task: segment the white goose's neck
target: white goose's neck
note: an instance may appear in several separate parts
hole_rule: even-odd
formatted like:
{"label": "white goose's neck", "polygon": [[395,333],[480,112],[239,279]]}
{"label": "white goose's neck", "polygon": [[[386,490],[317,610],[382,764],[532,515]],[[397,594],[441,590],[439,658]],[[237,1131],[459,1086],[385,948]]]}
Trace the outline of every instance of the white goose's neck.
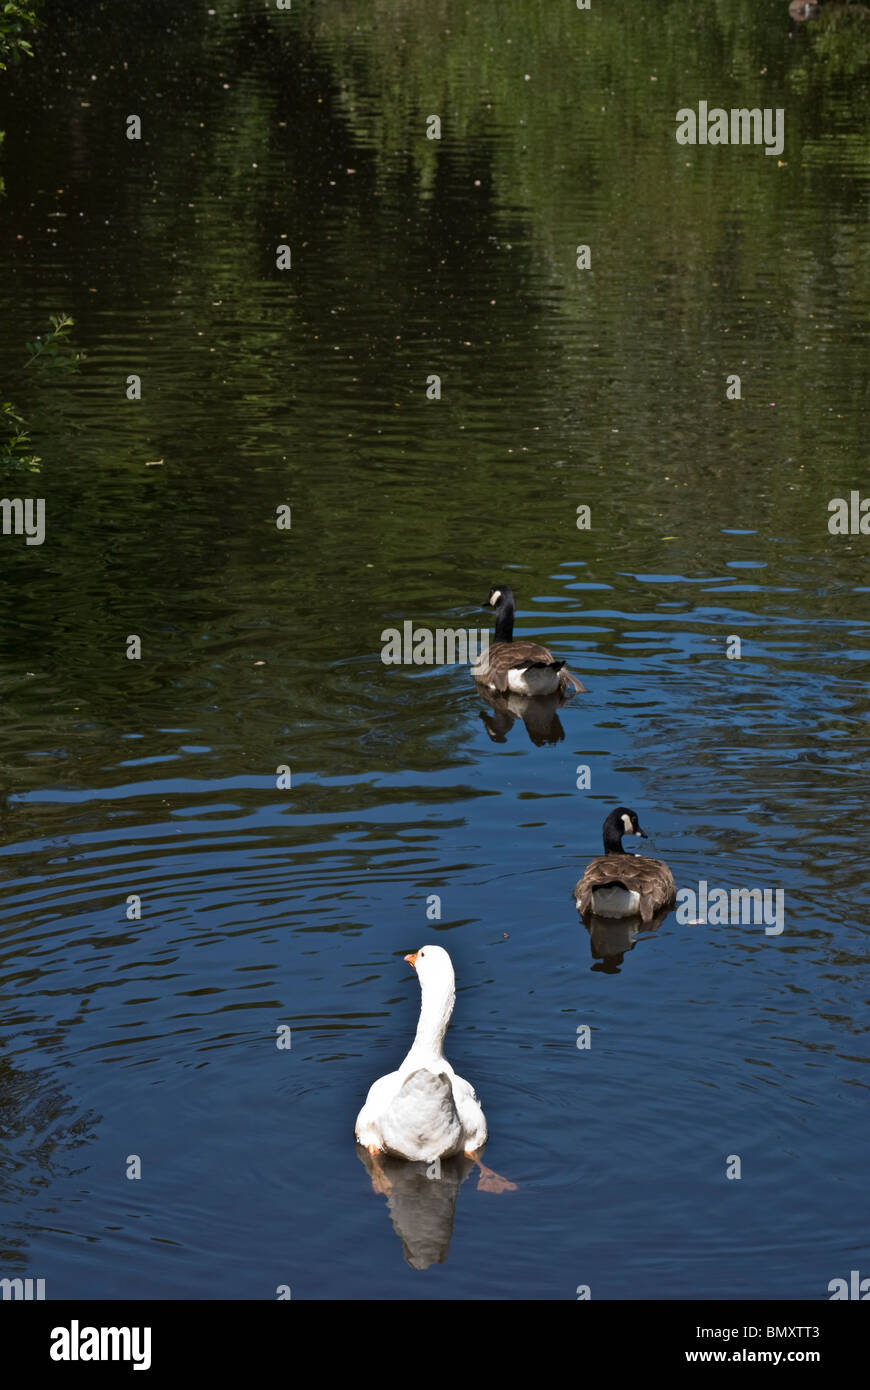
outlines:
{"label": "white goose's neck", "polygon": [[421,1008],[414,1042],[408,1055],[417,1059],[428,1058],[442,1059],[443,1055],[443,1041],[453,1011],[455,999],[455,983],[451,973],[451,979],[438,979],[421,982]]}

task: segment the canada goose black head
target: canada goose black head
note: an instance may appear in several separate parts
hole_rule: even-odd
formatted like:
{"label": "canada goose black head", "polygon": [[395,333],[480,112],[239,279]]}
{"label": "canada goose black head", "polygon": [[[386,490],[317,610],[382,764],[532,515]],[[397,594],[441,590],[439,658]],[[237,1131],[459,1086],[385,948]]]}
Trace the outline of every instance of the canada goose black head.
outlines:
{"label": "canada goose black head", "polygon": [[515,608],[515,601],[512,589],[504,584],[497,584],[491,588],[488,599],[483,606],[494,608],[496,616],[494,638],[496,642],[512,642]]}
{"label": "canada goose black head", "polygon": [[629,833],[642,838],[648,838],[645,832],[641,829],[636,811],[621,806],[614,809],[605,819],[603,825],[603,841],[605,854],[623,853],[622,844],[622,836]]}

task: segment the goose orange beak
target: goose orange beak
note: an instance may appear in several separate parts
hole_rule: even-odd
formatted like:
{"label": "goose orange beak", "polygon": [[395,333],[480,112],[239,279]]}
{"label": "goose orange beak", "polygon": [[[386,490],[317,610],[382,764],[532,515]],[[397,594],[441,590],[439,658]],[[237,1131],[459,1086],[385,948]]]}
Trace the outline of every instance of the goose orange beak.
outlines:
{"label": "goose orange beak", "polygon": [[406,955],[403,959],[414,969],[417,957],[417,952],[410,954]]}

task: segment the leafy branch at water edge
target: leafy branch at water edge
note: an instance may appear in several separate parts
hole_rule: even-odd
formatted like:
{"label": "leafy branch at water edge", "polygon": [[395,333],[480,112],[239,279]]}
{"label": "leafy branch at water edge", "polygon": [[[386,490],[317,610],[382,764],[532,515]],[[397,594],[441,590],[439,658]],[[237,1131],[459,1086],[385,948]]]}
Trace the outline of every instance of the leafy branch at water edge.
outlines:
{"label": "leafy branch at water edge", "polygon": [[49,320],[52,326],[51,332],[44,337],[38,335],[34,341],[25,344],[25,349],[30,355],[23,366],[29,367],[33,361],[43,357],[67,368],[75,367],[84,355],[72,350],[69,341],[69,334],[75,320],[70,316],[62,313],[55,315],[51,315]]}
{"label": "leafy branch at water edge", "polygon": [[35,28],[38,24],[37,10],[42,0],[29,0],[29,3],[21,4],[14,0],[5,0],[0,9],[0,69],[5,69],[10,62],[14,64],[20,62],[22,56],[33,57],[32,46],[24,35],[28,28]]}
{"label": "leafy branch at water edge", "polygon": [[0,404],[0,421],[6,436],[0,445],[0,465],[17,471],[25,470],[32,472],[39,472],[39,457],[29,451],[30,437],[24,426],[23,418],[11,402],[5,401]]}
{"label": "leafy branch at water edge", "polygon": [[[40,458],[30,450],[30,435],[23,416],[12,402],[4,401],[0,406],[0,467],[16,471],[39,472]],[[27,369],[34,361],[44,361],[54,367],[73,369],[84,359],[84,353],[75,349],[69,339],[74,320],[69,314],[61,313],[50,316],[51,331],[26,344],[25,349],[29,355],[21,370]]]}

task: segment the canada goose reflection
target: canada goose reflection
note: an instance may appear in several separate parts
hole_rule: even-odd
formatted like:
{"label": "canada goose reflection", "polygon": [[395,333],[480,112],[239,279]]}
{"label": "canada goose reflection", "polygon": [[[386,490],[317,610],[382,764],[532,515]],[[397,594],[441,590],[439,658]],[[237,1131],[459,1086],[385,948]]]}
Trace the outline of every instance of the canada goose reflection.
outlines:
{"label": "canada goose reflection", "polygon": [[565,732],[557,712],[567,701],[566,697],[560,694],[533,697],[510,693],[501,693],[477,684],[478,693],[490,705],[492,712],[480,711],[480,717],[491,741],[505,744],[507,736],[517,719],[523,721],[530,741],[537,747],[557,743],[565,739]]}
{"label": "canada goose reflection", "polygon": [[357,1145],[357,1154],[371,1176],[373,1192],[385,1196],[393,1226],[401,1241],[404,1260],[411,1268],[421,1270],[446,1260],[452,1235],[458,1190],[476,1165],[463,1154],[429,1163],[413,1162],[380,1154],[374,1157],[362,1146]]}
{"label": "canada goose reflection", "polygon": [[591,913],[582,921],[590,936],[590,950],[593,960],[592,971],[611,974],[619,973],[626,954],[634,949],[636,942],[652,935],[669,914],[670,909],[666,908],[655,914],[650,921],[644,922],[640,917],[617,919],[598,917]]}

